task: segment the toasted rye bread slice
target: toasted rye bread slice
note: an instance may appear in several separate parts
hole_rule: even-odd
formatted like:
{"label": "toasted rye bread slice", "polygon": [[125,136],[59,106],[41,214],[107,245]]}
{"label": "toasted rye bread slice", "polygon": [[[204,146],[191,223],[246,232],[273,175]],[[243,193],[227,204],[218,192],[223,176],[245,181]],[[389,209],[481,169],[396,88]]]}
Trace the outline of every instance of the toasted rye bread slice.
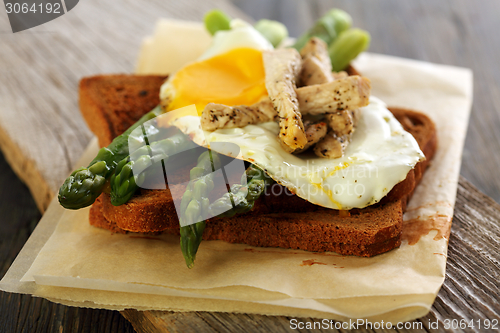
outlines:
{"label": "toasted rye bread slice", "polygon": [[[414,135],[427,159],[417,164],[404,181],[395,186],[380,203],[364,209],[354,209],[346,214],[314,205],[296,196],[287,196],[284,191],[279,196],[264,196],[257,201],[253,210],[246,214],[224,219],[216,218],[210,220],[204,232],[204,239],[250,244],[254,246],[291,248],[312,251],[331,251],[346,255],[371,256],[388,251],[400,245],[402,229],[402,215],[407,203],[434,153],[436,148],[436,130],[431,120],[423,114],[409,110],[397,108],[390,108],[393,113],[407,131]],[[136,121],[140,116],[149,111],[158,103],[158,91],[165,77],[155,76],[110,75],[85,78],[80,85],[80,102],[81,110],[90,127],[98,137],[101,145],[106,145]],[[116,232],[156,232],[164,230],[170,233],[178,233],[178,222],[170,190],[162,191],[142,190],[126,204],[119,206],[111,205],[109,195],[103,194],[91,208],[89,220],[92,225]]]}
{"label": "toasted rye bread slice", "polygon": [[84,118],[92,132],[97,136],[100,147],[108,146],[114,138],[122,133],[142,116],[159,104],[159,88],[165,80],[167,76],[113,75],[100,75],[84,78],[80,81],[79,94],[80,94],[79,103]]}

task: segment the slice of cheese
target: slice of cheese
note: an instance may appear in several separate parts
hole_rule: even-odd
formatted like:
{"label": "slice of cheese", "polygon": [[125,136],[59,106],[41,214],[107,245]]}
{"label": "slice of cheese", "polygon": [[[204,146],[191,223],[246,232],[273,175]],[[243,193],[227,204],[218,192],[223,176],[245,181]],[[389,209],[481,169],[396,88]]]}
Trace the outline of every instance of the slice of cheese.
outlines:
{"label": "slice of cheese", "polygon": [[197,59],[208,47],[211,41],[211,37],[204,27],[203,23],[166,19],[162,19],[157,22],[154,35],[145,38],[142,45],[137,64],[136,71],[137,74],[156,74],[161,75],[173,73],[188,63]]}

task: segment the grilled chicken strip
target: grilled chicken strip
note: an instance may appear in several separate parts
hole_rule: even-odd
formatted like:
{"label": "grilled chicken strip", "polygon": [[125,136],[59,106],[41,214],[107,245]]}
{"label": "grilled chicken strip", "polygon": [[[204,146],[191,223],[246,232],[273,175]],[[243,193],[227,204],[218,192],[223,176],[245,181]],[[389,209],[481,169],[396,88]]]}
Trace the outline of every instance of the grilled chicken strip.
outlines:
{"label": "grilled chicken strip", "polygon": [[337,136],[334,131],[329,131],[323,139],[315,145],[314,150],[315,154],[320,157],[333,159],[334,158],[338,158],[343,156],[345,149],[349,143],[349,139],[347,135],[341,136]]}
{"label": "grilled chicken strip", "polygon": [[205,107],[201,117],[201,125],[203,130],[212,131],[218,129],[243,127],[250,124],[257,124],[279,119],[270,99],[266,98],[259,102],[249,106],[242,105],[233,107],[220,104],[210,103]]}
{"label": "grilled chicken strip", "polygon": [[[207,104],[201,116],[201,124],[203,129],[209,131],[213,131],[217,129],[232,128],[243,127],[250,124],[257,124],[271,121],[275,121],[279,119],[277,112],[276,112],[270,99],[266,98],[259,102],[249,106],[243,105],[230,107],[225,105],[212,103]],[[351,111],[344,110],[326,114],[326,121],[331,129],[335,130],[338,135],[349,134],[355,125],[357,117],[354,116],[360,113],[358,109]],[[300,90],[297,98],[301,99]]]}
{"label": "grilled chicken strip", "polygon": [[307,139],[305,133],[297,98],[295,90],[295,84],[300,68],[301,59],[299,53],[292,48],[263,51],[263,59],[266,76],[265,84],[270,98],[279,117],[280,132],[279,136],[282,146],[288,147],[288,150],[294,150],[303,148],[307,143]]}
{"label": "grilled chicken strip", "polygon": [[343,71],[339,71],[341,72],[332,72],[332,76],[334,80],[343,79],[348,77],[349,76],[347,72]]}
{"label": "grilled chicken strip", "polygon": [[306,86],[310,85],[327,83],[333,81],[334,79],[332,72],[332,67],[327,48],[327,44],[322,40],[316,37],[312,37],[300,51],[303,60],[302,63],[302,68],[300,74],[301,83]]}
{"label": "grilled chicken strip", "polygon": [[327,124],[323,121],[315,123],[311,121],[305,121],[304,123],[306,136],[308,141],[304,148],[293,151],[294,154],[298,154],[305,151],[318,142],[327,134],[328,128]]}
{"label": "grilled chicken strip", "polygon": [[351,134],[354,129],[354,121],[351,111],[345,110],[343,111],[339,111],[335,113],[327,114],[325,117],[330,129],[332,129],[338,136],[347,135]]}
{"label": "grilled chicken strip", "polygon": [[345,78],[336,80],[329,83],[302,87],[296,90],[300,111],[302,115],[309,114],[317,115],[315,114],[331,113],[339,111],[356,109],[368,105],[371,88],[370,81],[366,78],[359,76],[349,76]]}
{"label": "grilled chicken strip", "polygon": [[350,111],[346,110],[331,114],[327,114],[326,117],[330,130],[322,140],[315,146],[314,151],[316,155],[325,158],[335,158],[342,157],[348,145],[355,130],[359,117],[360,109]]}

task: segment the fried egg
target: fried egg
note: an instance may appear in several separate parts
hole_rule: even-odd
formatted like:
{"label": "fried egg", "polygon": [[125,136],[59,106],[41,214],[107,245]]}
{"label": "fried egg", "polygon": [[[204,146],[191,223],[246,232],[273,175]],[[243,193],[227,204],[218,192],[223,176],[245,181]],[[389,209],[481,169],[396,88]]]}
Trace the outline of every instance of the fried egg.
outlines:
{"label": "fried egg", "polygon": [[363,208],[378,202],[397,184],[405,179],[408,173],[417,163],[425,158],[416,141],[410,133],[406,132],[381,100],[372,96],[368,106],[361,108],[360,117],[357,128],[343,157],[335,159],[324,159],[312,154],[293,155],[283,150],[278,140],[279,125],[274,122],[246,126],[242,128],[221,129],[210,132],[201,130],[200,118],[196,116],[182,116],[171,122],[185,133],[190,135],[197,144],[210,147],[221,154],[231,155],[232,151],[224,149],[224,145],[210,145],[216,142],[230,142],[238,145],[240,149],[239,156],[233,156],[250,162],[265,170],[273,179],[300,197],[314,204],[333,209],[346,210],[354,208]]}
{"label": "fried egg", "polygon": [[[174,112],[167,112],[170,124],[176,126],[191,137],[199,145],[208,147],[220,153],[248,161],[262,168],[277,182],[286,187],[293,193],[314,204],[329,208],[343,210],[366,207],[380,201],[397,184],[405,179],[408,173],[417,163],[425,158],[413,136],[406,132],[381,100],[371,96],[369,105],[361,109],[359,122],[343,157],[335,159],[323,159],[311,153],[292,155],[283,149],[278,138],[280,129],[278,123],[272,122],[230,129],[220,129],[210,132],[202,130],[199,116],[208,102],[230,105],[250,105],[266,97],[265,76],[261,51],[273,48],[257,31],[247,24],[237,21],[231,30],[218,32],[214,37],[210,48],[196,61],[186,66],[169,78],[161,88],[160,97],[167,111],[176,110],[194,104],[198,113],[185,114],[174,116]],[[228,142],[238,145],[240,149],[239,156],[234,156],[233,145],[215,144]]]}
{"label": "fried egg", "polygon": [[212,41],[211,45],[203,55],[196,61],[185,66],[169,78],[162,86],[160,92],[160,98],[167,111],[195,104],[200,115],[207,103],[218,103],[230,106],[239,105],[252,105],[268,95],[265,85],[265,75],[262,57],[262,51],[272,49],[272,45],[257,31],[251,26],[240,20],[233,20],[231,24],[231,30],[217,32]]}

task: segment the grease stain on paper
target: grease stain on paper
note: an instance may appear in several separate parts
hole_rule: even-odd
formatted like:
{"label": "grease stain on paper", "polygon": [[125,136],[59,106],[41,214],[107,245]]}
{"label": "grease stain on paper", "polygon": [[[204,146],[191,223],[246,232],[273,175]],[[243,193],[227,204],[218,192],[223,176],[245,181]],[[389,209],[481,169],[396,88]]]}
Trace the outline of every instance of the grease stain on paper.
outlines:
{"label": "grease stain on paper", "polygon": [[317,265],[327,265],[326,263],[318,262],[317,263],[316,259],[310,259],[308,260],[303,260],[301,264],[299,265],[302,266],[311,266],[316,264]]}
{"label": "grease stain on paper", "polygon": [[444,238],[445,239],[449,240],[451,225],[452,217],[445,215],[438,214],[425,218],[426,219],[419,218],[403,221],[403,225],[402,240],[407,240],[409,245],[414,245],[418,242],[421,237],[426,235],[430,233],[430,231],[434,230],[438,231],[436,235],[433,239],[436,241]]}
{"label": "grease stain on paper", "polygon": [[[335,266],[338,265],[334,263],[330,264],[325,263],[316,261],[316,259],[309,259],[307,260],[303,260],[300,266],[305,266],[322,265],[331,265]],[[345,268],[343,267],[332,267],[335,268]]]}

